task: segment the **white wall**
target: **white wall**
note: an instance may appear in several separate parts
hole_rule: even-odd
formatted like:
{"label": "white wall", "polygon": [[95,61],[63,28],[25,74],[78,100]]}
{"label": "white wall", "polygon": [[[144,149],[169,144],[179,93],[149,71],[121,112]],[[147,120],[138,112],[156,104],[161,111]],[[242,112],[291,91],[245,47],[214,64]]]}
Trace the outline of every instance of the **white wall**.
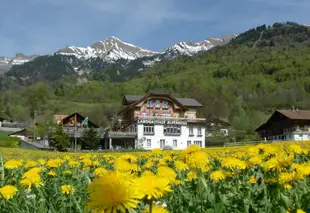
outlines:
{"label": "white wall", "polygon": [[309,133],[303,133],[297,134],[299,133],[295,134],[297,133],[293,134],[293,140],[298,141],[302,141],[309,140],[310,136],[309,138]]}
{"label": "white wall", "polygon": [[[165,140],[165,146],[169,146],[174,148],[172,149],[186,149],[187,147],[187,141],[191,140],[191,145],[193,145],[195,140],[196,141],[202,141],[202,147],[205,147],[205,127],[201,126],[202,132],[202,136],[198,138],[198,126],[193,126],[193,130],[194,136],[189,136],[189,126],[182,126],[181,129],[181,135],[179,136],[168,136],[163,134],[164,126],[162,125],[154,125],[154,135],[144,135],[143,124],[137,124],[137,136],[138,140],[142,138],[146,138],[145,139],[143,143],[143,148],[145,149],[149,149],[160,148],[160,140],[163,139]],[[151,139],[151,147],[147,146],[147,139]],[[177,147],[173,147],[173,140],[177,140]]]}

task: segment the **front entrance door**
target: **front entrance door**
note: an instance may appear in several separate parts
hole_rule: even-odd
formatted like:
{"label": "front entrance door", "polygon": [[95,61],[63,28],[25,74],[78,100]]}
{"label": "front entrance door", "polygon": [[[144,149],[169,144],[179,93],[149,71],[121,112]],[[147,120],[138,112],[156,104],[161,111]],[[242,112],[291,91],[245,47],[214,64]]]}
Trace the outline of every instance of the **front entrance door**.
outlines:
{"label": "front entrance door", "polygon": [[165,141],[166,140],[162,139],[160,141],[160,149],[163,149],[165,146]]}

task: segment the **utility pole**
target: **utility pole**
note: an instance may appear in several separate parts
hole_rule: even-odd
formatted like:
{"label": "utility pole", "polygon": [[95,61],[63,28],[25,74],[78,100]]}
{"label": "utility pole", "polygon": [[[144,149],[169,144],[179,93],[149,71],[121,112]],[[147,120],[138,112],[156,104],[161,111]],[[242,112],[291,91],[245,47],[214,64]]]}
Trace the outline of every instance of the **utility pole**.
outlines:
{"label": "utility pole", "polygon": [[36,126],[36,113],[37,113],[35,109],[34,111],[34,117],[33,130],[33,142],[37,141],[36,140],[36,134],[35,130]]}
{"label": "utility pole", "polygon": [[74,145],[75,149],[75,153],[77,150],[77,117],[75,113],[75,118],[74,122],[75,126],[75,147]]}

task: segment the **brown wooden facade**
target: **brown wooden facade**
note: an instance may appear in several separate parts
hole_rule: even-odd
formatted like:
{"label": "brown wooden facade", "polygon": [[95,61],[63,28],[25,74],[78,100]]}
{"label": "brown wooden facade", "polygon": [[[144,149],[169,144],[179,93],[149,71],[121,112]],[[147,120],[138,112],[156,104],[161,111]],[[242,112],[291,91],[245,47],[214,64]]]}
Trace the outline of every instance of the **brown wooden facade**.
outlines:
{"label": "brown wooden facade", "polygon": [[262,138],[266,138],[268,140],[294,140],[294,134],[303,133],[310,133],[310,111],[302,110],[297,110],[293,111],[289,110],[276,110],[272,115],[267,121],[267,122],[263,124],[255,130]]}

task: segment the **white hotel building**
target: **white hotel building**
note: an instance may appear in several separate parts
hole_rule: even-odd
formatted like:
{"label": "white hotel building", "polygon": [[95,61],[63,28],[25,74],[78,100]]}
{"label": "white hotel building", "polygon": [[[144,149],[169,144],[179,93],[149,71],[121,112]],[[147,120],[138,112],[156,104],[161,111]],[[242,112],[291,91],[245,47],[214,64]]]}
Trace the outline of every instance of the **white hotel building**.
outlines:
{"label": "white hotel building", "polygon": [[106,138],[108,139],[104,144],[104,149],[113,148],[143,148],[147,150],[158,148],[184,149],[189,146],[195,144],[199,145],[201,147],[205,147],[205,118],[197,118],[197,111],[202,105],[194,99],[184,98],[175,98],[167,94],[155,92],[151,92],[143,96],[125,95],[123,101],[124,109],[118,114],[122,117],[117,123],[113,125],[113,130],[106,133]]}

